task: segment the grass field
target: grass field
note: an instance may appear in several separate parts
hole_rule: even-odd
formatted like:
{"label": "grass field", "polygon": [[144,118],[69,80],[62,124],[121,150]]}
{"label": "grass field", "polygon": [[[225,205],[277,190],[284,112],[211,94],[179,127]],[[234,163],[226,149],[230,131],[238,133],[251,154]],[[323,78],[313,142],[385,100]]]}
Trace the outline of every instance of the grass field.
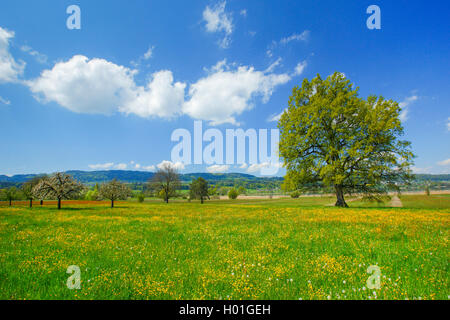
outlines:
{"label": "grass field", "polygon": [[[107,202],[63,202],[63,210],[58,212],[53,206],[26,208],[26,202],[17,207],[0,207],[0,299],[358,299],[449,299],[449,242],[450,206],[433,196],[425,202],[420,198],[402,196],[403,208],[370,208],[358,207],[358,202],[348,203],[354,208],[342,209],[327,206],[334,198],[310,198],[267,200],[212,201],[201,205],[197,203],[175,202],[168,205],[158,202],[120,202],[115,209],[110,209]],[[81,290],[70,290],[66,287],[67,269],[71,264],[81,267]],[[366,282],[369,276],[366,269],[371,265],[378,265],[381,270],[381,289],[368,289]],[[428,203],[421,208],[408,208],[422,203]]]}

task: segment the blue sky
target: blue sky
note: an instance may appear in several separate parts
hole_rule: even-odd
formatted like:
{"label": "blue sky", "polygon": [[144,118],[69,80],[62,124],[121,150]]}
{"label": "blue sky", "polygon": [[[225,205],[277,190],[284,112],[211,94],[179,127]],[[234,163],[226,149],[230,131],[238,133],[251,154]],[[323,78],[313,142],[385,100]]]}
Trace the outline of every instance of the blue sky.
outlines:
{"label": "blue sky", "polygon": [[[0,174],[35,173],[74,169],[86,170],[118,168],[152,170],[163,161],[171,159],[171,150],[176,143],[171,141],[171,133],[178,128],[193,130],[194,119],[203,120],[203,127],[222,130],[239,128],[271,129],[277,126],[270,119],[284,110],[293,86],[301,84],[303,78],[312,78],[318,73],[324,77],[336,71],[342,72],[359,87],[361,96],[376,94],[398,101],[403,108],[404,138],[411,141],[416,156],[414,171],[422,173],[450,173],[450,56],[448,11],[450,6],[446,1],[431,3],[424,1],[182,1],[51,1],[7,0],[0,3],[0,134],[2,138]],[[259,172],[239,166],[179,165],[182,172]],[[368,30],[366,8],[374,3],[381,8],[381,30]],[[66,8],[77,4],[81,10],[81,30],[68,30]]]}

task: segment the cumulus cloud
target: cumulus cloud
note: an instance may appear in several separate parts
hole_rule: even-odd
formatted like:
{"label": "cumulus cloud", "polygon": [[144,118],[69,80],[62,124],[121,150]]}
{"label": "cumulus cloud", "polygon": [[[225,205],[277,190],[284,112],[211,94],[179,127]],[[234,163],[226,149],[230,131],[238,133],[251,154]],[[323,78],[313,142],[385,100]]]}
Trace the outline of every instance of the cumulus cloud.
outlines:
{"label": "cumulus cloud", "polygon": [[123,170],[127,169],[128,165],[124,163],[120,163],[120,164],[115,165],[115,168],[119,170]]}
{"label": "cumulus cloud", "polygon": [[155,170],[155,166],[154,165],[150,165],[148,166],[142,166],[141,168],[144,170],[149,171],[153,171]]}
{"label": "cumulus cloud", "polygon": [[411,166],[411,171],[412,169],[413,173],[420,174],[427,174],[431,173],[431,169],[433,168],[429,167],[426,167],[422,168],[414,166]]}
{"label": "cumulus cloud", "polygon": [[247,163],[244,163],[240,165],[239,168],[242,169],[246,169],[248,167]]}
{"label": "cumulus cloud", "polygon": [[170,161],[166,160],[163,161],[157,165],[158,170],[159,169],[163,169],[167,167],[170,167],[176,170],[184,170],[185,168],[184,164],[182,162],[178,162],[174,163]]}
{"label": "cumulus cloud", "polygon": [[26,64],[22,61],[16,62],[9,50],[10,43],[10,39],[14,38],[14,31],[9,31],[0,27],[0,83],[18,82],[18,77],[22,75]]}
{"label": "cumulus cloud", "polygon": [[248,167],[247,172],[249,173],[253,173],[259,171],[263,168],[267,168],[270,167],[270,163],[268,162],[263,162],[265,163],[252,164]]}
{"label": "cumulus cloud", "polygon": [[10,105],[11,102],[8,100],[0,96],[0,104]]}
{"label": "cumulus cloud", "polygon": [[174,83],[173,76],[171,71],[164,70],[154,73],[151,80],[146,87],[139,87],[135,89],[133,98],[119,108],[120,111],[127,114],[133,113],[141,117],[149,117],[156,116],[164,118],[170,118],[180,114],[184,98],[186,84],[179,82]]}
{"label": "cumulus cloud", "polygon": [[102,59],[90,59],[81,55],[76,55],[66,62],[59,62],[50,70],[44,70],[41,74],[39,78],[27,82],[32,92],[38,97],[46,102],[53,101],[66,108],[74,112],[80,113],[101,114],[111,114],[116,111],[119,106],[123,105],[132,98],[135,88],[133,76],[136,72],[127,68],[120,66]]}
{"label": "cumulus cloud", "polygon": [[286,73],[281,74],[267,73],[255,70],[253,67],[241,66],[234,70],[228,65],[222,61],[211,69],[215,70],[189,87],[189,98],[183,106],[183,112],[196,119],[210,121],[212,125],[226,123],[237,124],[234,116],[239,115],[245,111],[252,109],[253,105],[253,97],[261,96],[263,104],[267,102],[272,94],[275,87],[287,82],[292,78]]}
{"label": "cumulus cloud", "polygon": [[206,170],[210,173],[220,173],[227,172],[229,169],[229,165],[213,165],[206,168]]}
{"label": "cumulus cloud", "polygon": [[419,99],[417,95],[413,95],[409,97],[408,97],[403,101],[399,103],[399,107],[401,108],[400,116],[399,117],[402,122],[404,122],[408,120],[409,109],[409,105]]}
{"label": "cumulus cloud", "polygon": [[203,14],[203,18],[206,23],[206,31],[212,33],[220,32],[225,34],[224,38],[219,42],[219,45],[224,48],[226,48],[230,45],[231,39],[230,37],[233,31],[233,26],[232,19],[230,14],[225,12],[226,1],[217,3],[213,8],[208,6],[204,9]]}
{"label": "cumulus cloud", "polygon": [[77,55],[65,62],[59,62],[50,70],[44,70],[39,78],[26,82],[37,98],[47,102],[53,101],[74,112],[93,114],[112,114],[118,110],[127,114],[135,114],[142,117],[150,117],[154,116],[166,118],[172,117],[180,112],[184,97],[185,83],[173,83],[173,74],[169,71],[161,71],[154,73],[146,87],[137,86],[134,80],[134,75],[138,72],[105,60],[96,58],[89,60],[86,56]]}
{"label": "cumulus cloud", "polygon": [[450,166],[450,158],[439,162],[438,161],[438,165],[443,166]]}

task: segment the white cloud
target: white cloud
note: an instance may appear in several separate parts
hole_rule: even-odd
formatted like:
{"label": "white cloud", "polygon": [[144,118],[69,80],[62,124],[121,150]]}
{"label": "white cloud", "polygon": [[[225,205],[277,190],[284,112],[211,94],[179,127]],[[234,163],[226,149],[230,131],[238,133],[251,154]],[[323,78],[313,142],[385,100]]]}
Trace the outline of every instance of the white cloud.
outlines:
{"label": "white cloud", "polygon": [[229,165],[213,165],[206,168],[206,170],[210,173],[220,173],[227,172],[229,169]]}
{"label": "white cloud", "polygon": [[112,168],[114,165],[114,163],[105,163],[103,164],[92,164],[88,165],[89,168],[95,170],[106,170]]}
{"label": "white cloud", "polygon": [[280,56],[276,61],[271,64],[265,71],[265,73],[269,73],[273,72],[275,68],[281,64],[282,59]]}
{"label": "white cloud", "polygon": [[210,8],[208,5],[203,12],[203,18],[206,23],[206,30],[212,33],[217,32],[221,32],[225,33],[225,37],[219,43],[221,47],[226,48],[228,47],[231,41],[230,37],[233,31],[233,27],[231,15],[225,12],[226,1],[217,3],[214,7]]}
{"label": "white cloud", "polygon": [[119,170],[124,170],[126,169],[128,165],[124,163],[120,163],[120,164],[115,165],[115,168]]}
{"label": "white cloud", "polygon": [[298,76],[302,74],[304,70],[307,66],[307,62],[305,61],[301,62],[299,62],[295,68],[293,75],[294,76]]}
{"label": "white cloud", "polygon": [[287,109],[284,109],[281,113],[277,114],[273,114],[266,120],[269,122],[278,122],[280,119],[282,115]]}
{"label": "white cloud", "polygon": [[10,53],[9,49],[10,41],[15,35],[13,31],[9,31],[0,27],[0,83],[14,82],[18,82],[18,77],[22,75],[26,64],[22,61],[16,62]]}
{"label": "white cloud", "polygon": [[157,72],[152,75],[152,80],[148,83],[147,88],[139,87],[135,90],[133,99],[124,104],[119,110],[127,114],[133,113],[141,117],[149,117],[156,116],[164,118],[170,118],[180,114],[184,100],[184,95],[186,84],[179,82],[173,83],[173,76],[171,71],[164,70]]}
{"label": "white cloud", "polygon": [[150,59],[153,55],[154,46],[150,46],[146,53],[144,54],[143,59],[146,60]]}
{"label": "white cloud", "polygon": [[252,164],[248,167],[247,172],[249,173],[253,173],[259,171],[263,168],[267,168],[270,167],[270,163],[266,162],[262,163],[254,164]]}
{"label": "white cloud", "polygon": [[295,33],[288,37],[282,38],[279,43],[284,45],[290,43],[288,42],[297,41],[307,41],[309,38],[310,33],[309,30],[305,30],[300,34]]}
{"label": "white cloud", "polygon": [[153,171],[155,170],[155,166],[153,165],[149,165],[151,166],[142,166],[141,168],[144,170],[149,171]]}
{"label": "white cloud", "polygon": [[409,110],[408,106],[415,101],[418,100],[418,96],[417,95],[413,95],[409,97],[408,97],[403,101],[399,103],[399,107],[401,108],[400,116],[399,117],[402,122],[403,122],[407,121],[408,117]]}
{"label": "white cloud", "polygon": [[446,123],[447,129],[449,132],[450,130],[450,116],[447,120],[447,125]]}
{"label": "white cloud", "polygon": [[158,170],[159,169],[163,169],[167,167],[167,166],[171,167],[176,170],[184,170],[185,168],[184,164],[182,162],[178,162],[174,163],[170,161],[166,160],[163,161],[157,165]]}
{"label": "white cloud", "polygon": [[439,162],[438,161],[438,165],[443,166],[450,166],[450,158]]}
{"label": "white cloud", "polygon": [[23,45],[20,49],[24,52],[28,53],[30,55],[36,59],[39,63],[43,64],[47,63],[48,58],[46,55],[39,52],[35,50],[29,46],[25,45]]}
{"label": "white cloud", "polygon": [[244,163],[240,165],[239,168],[242,169],[246,169],[248,167],[247,163]]}
{"label": "white cloud", "polygon": [[262,97],[262,102],[266,103],[269,99],[275,87],[288,82],[291,78],[287,73],[281,74],[265,73],[261,71],[257,71],[253,67],[241,66],[234,70],[221,61],[212,69],[217,70],[200,79],[189,87],[189,99],[183,106],[183,112],[196,119],[211,121],[211,125],[226,123],[237,124],[234,116],[239,115],[245,111],[252,109],[253,105],[253,99],[256,95]]}
{"label": "white cloud", "polygon": [[101,114],[111,114],[115,112],[119,106],[123,105],[132,98],[135,90],[135,86],[133,75],[137,72],[102,59],[90,59],[81,55],[76,55],[66,62],[59,62],[50,70],[44,70],[41,74],[39,78],[27,82],[32,92],[36,94],[38,98],[42,97],[45,102],[53,101],[66,108],[74,112],[80,113]]}
{"label": "white cloud", "polygon": [[427,167],[423,168],[412,166],[411,169],[414,172],[412,173],[421,174],[427,174],[431,173],[431,169],[432,169],[431,167]]}
{"label": "white cloud", "polygon": [[242,9],[240,12],[240,16],[241,15],[245,17],[247,16],[247,10],[246,9]]}
{"label": "white cloud", "polygon": [[0,96],[0,102],[1,104],[10,105],[11,102],[8,100]]}
{"label": "white cloud", "polygon": [[112,114],[118,110],[127,114],[135,114],[141,117],[148,117],[155,116],[169,118],[181,112],[181,107],[184,100],[184,90],[186,85],[182,83],[173,83],[173,77],[170,71],[161,71],[154,73],[146,87],[137,86],[134,80],[134,75],[138,72],[102,59],[89,59],[85,56],[77,55],[66,62],[59,62],[50,70],[43,71],[40,77],[27,83],[31,90],[38,99],[42,98],[46,102],[54,101],[73,112],[95,114]]}

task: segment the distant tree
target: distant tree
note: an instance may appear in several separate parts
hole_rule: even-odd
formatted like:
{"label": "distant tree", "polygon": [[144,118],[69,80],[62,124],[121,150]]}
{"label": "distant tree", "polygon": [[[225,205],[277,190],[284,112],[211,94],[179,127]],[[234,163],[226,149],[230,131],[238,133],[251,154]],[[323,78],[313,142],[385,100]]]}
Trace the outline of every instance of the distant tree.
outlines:
{"label": "distant tree", "polygon": [[145,199],[145,194],[142,192],[137,195],[137,199],[139,203],[143,203]]}
{"label": "distant tree", "polygon": [[94,188],[88,191],[87,192],[84,198],[87,200],[92,201],[98,200],[99,196],[99,187],[98,182],[94,187]]}
{"label": "distant tree", "polygon": [[16,199],[19,195],[19,193],[16,187],[11,187],[4,189],[4,196],[7,201],[9,201],[9,206],[12,206],[12,201]]}
{"label": "distant tree", "polygon": [[410,142],[397,139],[404,133],[399,116],[401,109],[397,102],[370,95],[366,100],[358,97],[358,89],[341,73],[335,73],[324,80],[319,75],[311,81],[304,79],[301,88],[295,87],[288,103],[289,107],[282,115],[278,125],[280,132],[279,150],[287,171],[283,188],[294,191],[305,185],[322,183],[334,187],[337,199],[336,206],[347,207],[343,194],[361,193],[369,198],[384,194],[391,188],[395,189],[397,183],[408,183],[412,177],[410,167],[413,155],[410,149]]}
{"label": "distant tree", "polygon": [[291,198],[299,198],[300,194],[301,193],[297,190],[294,191],[290,193]]}
{"label": "distant tree", "polygon": [[425,191],[427,196],[430,196],[430,183],[428,180],[425,185]]}
{"label": "distant tree", "polygon": [[234,188],[233,188],[229,190],[228,195],[229,199],[233,199],[233,200],[237,198],[239,194],[238,193],[236,189]]}
{"label": "distant tree", "polygon": [[244,195],[246,194],[246,190],[245,187],[241,186],[237,189],[238,194],[240,195]]}
{"label": "distant tree", "polygon": [[61,208],[61,201],[64,199],[71,199],[78,196],[84,190],[84,186],[73,178],[71,175],[64,173],[59,172],[46,179],[41,179],[39,183],[33,188],[33,196],[39,199],[52,198],[57,199],[57,205],[59,211]]}
{"label": "distant tree", "polygon": [[37,176],[24,183],[21,187],[21,191],[24,196],[27,199],[25,200],[29,200],[29,206],[31,209],[33,204],[33,200],[35,197],[33,192],[33,188],[37,185],[40,183],[39,182],[44,178],[42,177]]}
{"label": "distant tree", "polygon": [[176,196],[176,192],[180,187],[180,180],[179,175],[174,167],[171,164],[167,163],[160,167],[149,182],[149,188],[162,197],[167,204],[170,198]]}
{"label": "distant tree", "polygon": [[203,204],[205,198],[211,199],[209,198],[208,189],[208,183],[204,178],[203,180],[202,176],[191,182],[190,189],[190,198],[193,199],[200,199],[201,203]]}
{"label": "distant tree", "polygon": [[99,194],[102,198],[109,199],[111,202],[111,208],[115,207],[114,206],[114,201],[119,200],[125,200],[131,195],[131,191],[129,187],[123,183],[120,182],[115,179],[112,180],[112,181],[102,184],[99,189]]}

